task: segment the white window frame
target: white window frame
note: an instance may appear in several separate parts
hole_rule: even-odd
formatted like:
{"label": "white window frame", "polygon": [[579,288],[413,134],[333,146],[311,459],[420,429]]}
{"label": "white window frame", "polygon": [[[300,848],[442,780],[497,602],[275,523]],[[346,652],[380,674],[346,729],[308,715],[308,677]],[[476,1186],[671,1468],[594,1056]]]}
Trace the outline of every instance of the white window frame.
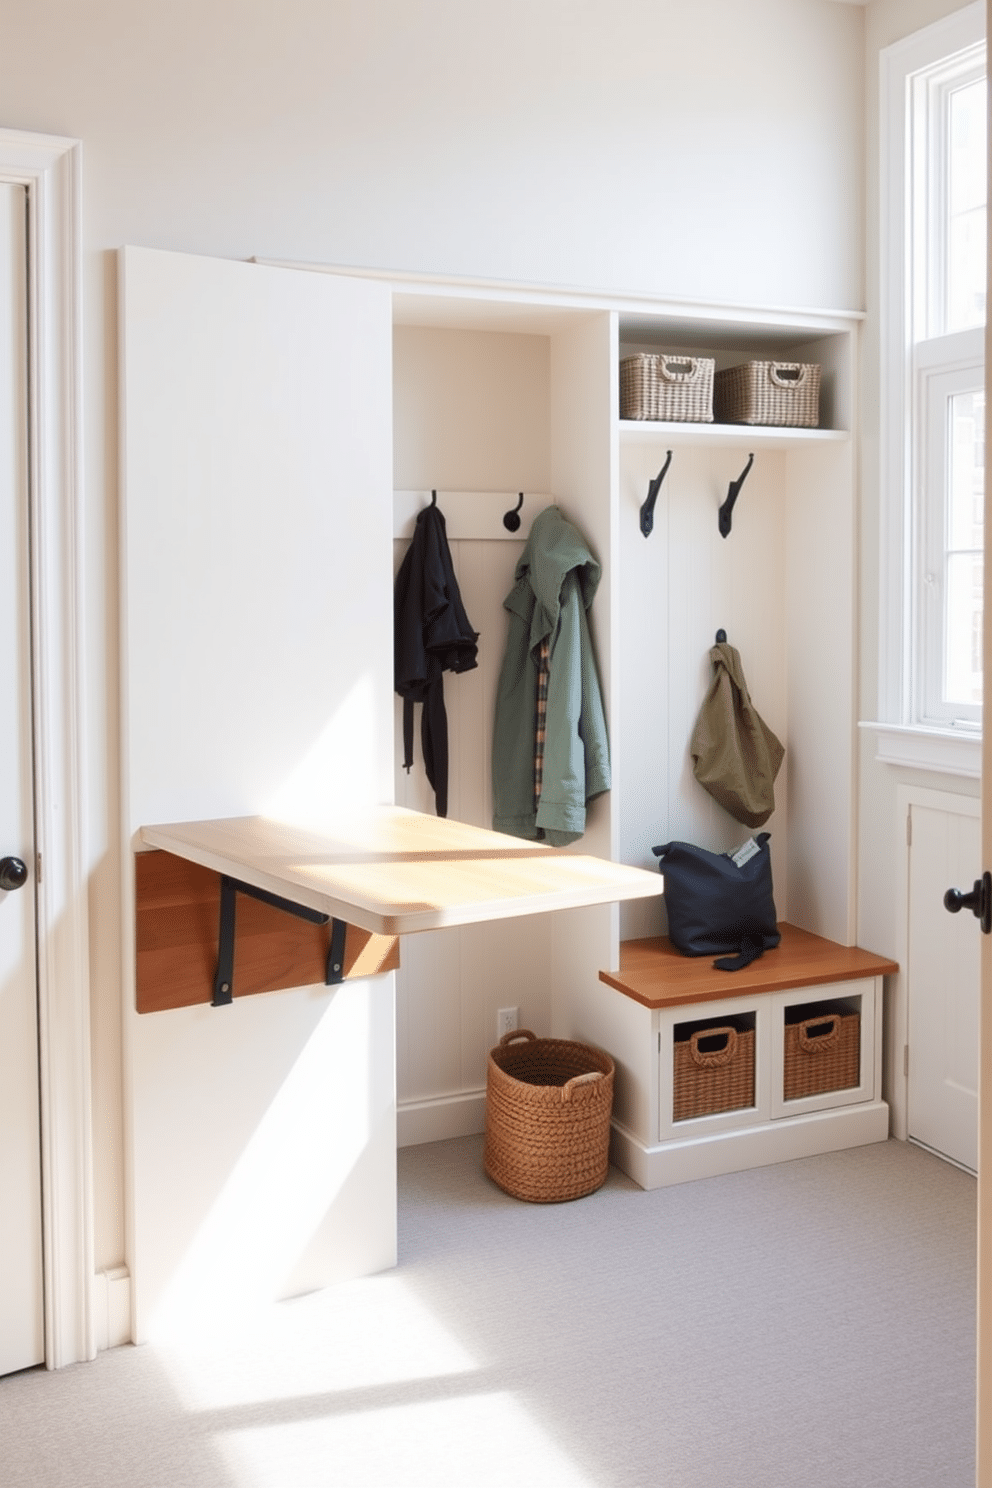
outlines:
{"label": "white window frame", "polygon": [[[917,690],[913,715],[926,726],[966,729],[981,737],[981,706],[945,702],[942,695],[944,663],[946,606],[945,582],[948,545],[945,528],[947,516],[945,503],[915,498],[919,514],[915,582],[917,596],[916,637],[918,664],[914,670]],[[950,404],[955,395],[984,390],[983,360],[975,357],[973,332],[960,335],[961,355],[955,358],[949,342],[959,338],[940,338],[939,344],[924,342],[917,364],[918,410],[917,437],[919,483],[924,490],[940,490],[946,487],[951,454],[949,437]]]}
{"label": "white window frame", "polygon": [[[920,211],[932,217],[911,180],[913,154],[911,86],[917,75],[952,57],[984,46],[986,30],[985,5],[979,1],[883,50],[880,56],[880,267],[881,271],[880,468],[881,507],[878,756],[891,762],[976,777],[980,774],[980,730],[975,721],[937,717],[923,690],[927,640],[921,632],[921,605],[914,601],[924,588],[925,554],[920,527],[920,502],[914,489],[927,454],[919,445],[925,400],[936,356],[946,350],[957,365],[983,366],[982,328],[924,342],[919,333],[933,325],[934,278],[921,287],[913,263],[914,230],[918,228]],[[950,85],[943,80],[930,90],[945,93]]]}

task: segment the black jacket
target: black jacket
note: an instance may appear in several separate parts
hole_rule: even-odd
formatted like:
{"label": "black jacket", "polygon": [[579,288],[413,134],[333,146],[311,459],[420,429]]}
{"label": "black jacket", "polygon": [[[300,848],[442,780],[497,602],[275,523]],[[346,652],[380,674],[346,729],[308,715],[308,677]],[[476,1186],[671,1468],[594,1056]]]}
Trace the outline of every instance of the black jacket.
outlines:
{"label": "black jacket", "polygon": [[427,776],[435,795],[437,816],[447,815],[448,756],[446,711],[444,706],[442,672],[463,672],[477,667],[477,633],[472,629],[460,597],[448,546],[444,516],[434,503],[418,513],[413,539],[397,574],[394,595],[394,688],[404,701],[404,767],[409,771],[413,757],[413,703],[422,702],[421,739]]}

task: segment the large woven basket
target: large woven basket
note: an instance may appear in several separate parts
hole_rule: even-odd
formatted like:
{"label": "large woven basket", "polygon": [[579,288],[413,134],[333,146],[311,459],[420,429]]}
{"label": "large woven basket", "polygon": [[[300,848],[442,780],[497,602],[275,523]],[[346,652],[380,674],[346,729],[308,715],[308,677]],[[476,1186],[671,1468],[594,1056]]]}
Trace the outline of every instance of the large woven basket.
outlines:
{"label": "large woven basket", "polygon": [[713,422],[713,383],[715,362],[713,358],[655,354],[638,354],[620,359],[620,415],[622,419]]}
{"label": "large woven basket", "polygon": [[753,361],[746,364],[718,372],[714,381],[714,411],[717,422],[796,427],[817,427],[819,422],[820,367],[816,365],[767,361]]}
{"label": "large woven basket", "polygon": [[673,1122],[754,1106],[755,1101],[755,1032],[753,1027],[737,1026],[727,1022],[719,1025],[697,1028],[680,1038],[676,1032],[673,1057]]}
{"label": "large woven basket", "polygon": [[578,1042],[538,1038],[529,1030],[514,1030],[490,1052],[488,1062],[484,1170],[491,1179],[513,1197],[540,1203],[560,1202],[581,1197],[600,1187],[607,1177],[610,1124],[615,1066],[607,1053]]}
{"label": "large woven basket", "polygon": [[860,1070],[860,1013],[835,1005],[831,1008],[805,1008],[811,1015],[794,1022],[786,1022],[784,1028],[784,1070],[783,1099],[789,1100],[858,1086]]}

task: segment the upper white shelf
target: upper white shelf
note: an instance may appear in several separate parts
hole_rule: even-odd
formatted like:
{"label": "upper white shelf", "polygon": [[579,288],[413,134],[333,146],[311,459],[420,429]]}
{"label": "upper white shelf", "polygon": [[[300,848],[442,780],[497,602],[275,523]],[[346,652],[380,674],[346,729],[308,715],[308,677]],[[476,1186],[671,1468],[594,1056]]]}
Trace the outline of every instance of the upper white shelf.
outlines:
{"label": "upper white shelf", "polygon": [[850,437],[848,431],[820,428],[790,428],[736,424],[732,425],[700,422],[674,422],[655,420],[619,420],[621,443],[656,443],[670,446],[703,445],[743,448],[788,449],[823,443],[848,441]]}
{"label": "upper white shelf", "polygon": [[141,827],[140,841],[372,932],[395,935],[662,894],[662,875],[577,854],[393,806],[381,808],[320,834],[259,816]]}

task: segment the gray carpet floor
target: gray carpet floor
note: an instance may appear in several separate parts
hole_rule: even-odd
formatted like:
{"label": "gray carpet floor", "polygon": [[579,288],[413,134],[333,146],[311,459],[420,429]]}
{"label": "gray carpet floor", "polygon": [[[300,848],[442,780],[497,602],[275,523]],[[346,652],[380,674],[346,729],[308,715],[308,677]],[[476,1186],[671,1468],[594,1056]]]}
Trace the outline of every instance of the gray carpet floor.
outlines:
{"label": "gray carpet floor", "polygon": [[5,1488],[432,1488],[915,1488],[972,1488],[974,1479],[975,1180],[913,1146],[893,1142],[646,1193],[614,1170],[599,1193],[567,1205],[523,1205],[501,1193],[481,1174],[481,1138],[466,1138],[400,1152],[400,1267],[248,1318],[222,1344],[118,1349],[54,1375],[35,1370],[0,1381],[0,1483]]}

